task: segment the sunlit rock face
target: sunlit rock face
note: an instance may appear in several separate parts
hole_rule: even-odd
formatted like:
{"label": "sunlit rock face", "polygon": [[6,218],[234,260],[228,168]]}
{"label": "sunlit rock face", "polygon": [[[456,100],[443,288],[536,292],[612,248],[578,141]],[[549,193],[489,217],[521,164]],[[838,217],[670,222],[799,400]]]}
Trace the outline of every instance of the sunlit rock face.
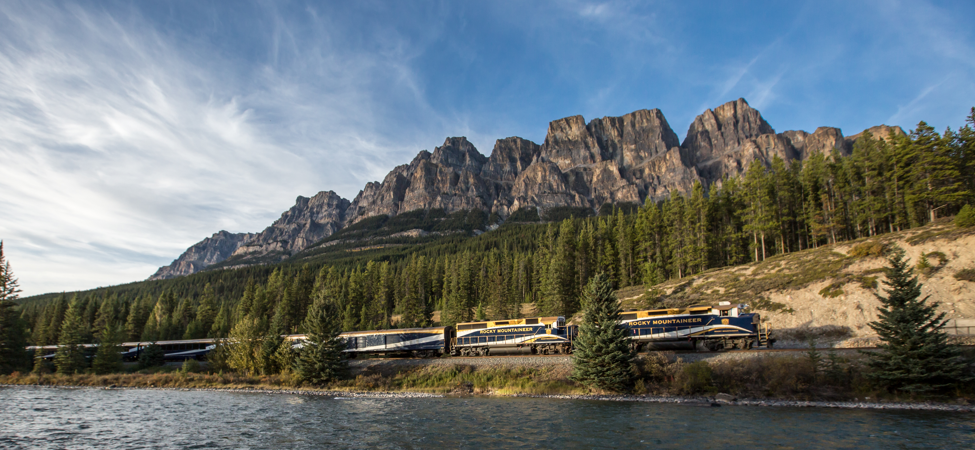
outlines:
{"label": "sunlit rock face", "polygon": [[191,274],[200,271],[213,264],[223,261],[229,257],[245,242],[253,238],[256,234],[250,233],[230,233],[226,231],[220,231],[196,244],[190,247],[181,255],[169,265],[161,267],[148,279],[153,280],[168,279]]}
{"label": "sunlit rock face", "polygon": [[283,260],[335,232],[344,226],[344,215],[351,202],[330,191],[321,192],[310,198],[299,196],[296,200],[296,204],[266,229],[241,245],[232,255],[239,264],[246,264],[251,261]]}

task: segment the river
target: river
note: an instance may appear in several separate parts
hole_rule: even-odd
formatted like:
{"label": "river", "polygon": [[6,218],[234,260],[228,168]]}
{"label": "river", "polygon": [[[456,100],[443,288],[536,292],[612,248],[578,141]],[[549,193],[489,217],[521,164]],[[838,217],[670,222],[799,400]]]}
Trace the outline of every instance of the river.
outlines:
{"label": "river", "polygon": [[379,449],[640,448],[975,448],[975,414],[932,411],[905,411],[726,406],[717,408],[634,402],[479,397],[461,398],[339,398],[309,395],[216,392],[211,391],[67,389],[32,387],[0,387],[0,448],[346,448]]}

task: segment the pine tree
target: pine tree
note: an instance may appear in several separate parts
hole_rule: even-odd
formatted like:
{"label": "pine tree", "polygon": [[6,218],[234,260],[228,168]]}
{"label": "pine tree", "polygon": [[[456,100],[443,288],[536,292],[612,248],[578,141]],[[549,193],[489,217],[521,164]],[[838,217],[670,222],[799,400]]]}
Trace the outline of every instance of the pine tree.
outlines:
{"label": "pine tree", "polygon": [[317,385],[327,383],[344,377],[348,369],[347,363],[343,356],[342,352],[346,347],[344,340],[338,337],[341,331],[337,310],[334,304],[324,295],[318,295],[309,311],[303,326],[307,333],[307,339],[299,353],[297,363],[296,372],[303,381]]}
{"label": "pine tree", "polygon": [[165,364],[165,353],[161,346],[153,343],[144,348],[139,356],[138,365],[138,369],[144,369],[152,367],[161,366]]}
{"label": "pine tree", "polygon": [[619,392],[628,388],[632,380],[631,362],[634,354],[625,328],[619,325],[620,306],[613,292],[611,284],[605,275],[597,273],[587,285],[583,294],[584,317],[579,332],[579,336],[574,345],[573,368],[572,379],[590,387]]}
{"label": "pine tree", "polygon": [[82,372],[87,366],[83,348],[81,347],[82,341],[83,325],[81,321],[81,301],[75,296],[70,303],[62,323],[58,343],[59,347],[54,360],[59,374],[73,374]]}
{"label": "pine tree", "polygon": [[10,266],[9,261],[6,261],[3,251],[3,241],[0,239],[0,302],[7,301],[13,302],[18,298],[20,292],[18,279],[14,276]]}
{"label": "pine tree", "polygon": [[230,368],[239,373],[249,375],[255,375],[261,372],[262,344],[264,337],[259,318],[247,316],[236,323],[230,333],[227,357],[227,363]]}
{"label": "pine tree", "polygon": [[937,303],[927,304],[928,297],[921,298],[921,286],[904,256],[903,251],[894,251],[888,259],[889,266],[886,271],[887,298],[877,295],[882,304],[879,309],[879,320],[868,324],[879,336],[882,342],[878,347],[881,351],[866,353],[870,358],[871,376],[877,383],[891,390],[915,393],[922,392],[940,391],[958,383],[968,380],[963,372],[966,367],[957,346],[949,345],[943,328],[946,322],[944,313],[936,313]]}
{"label": "pine tree", "polygon": [[92,365],[93,371],[97,374],[106,374],[118,372],[122,369],[121,343],[123,330],[118,326],[111,323],[102,328],[98,349],[93,360]]}
{"label": "pine tree", "polygon": [[0,240],[0,374],[7,373],[27,367],[29,360],[29,356],[25,349],[27,342],[26,326],[20,316],[17,306],[14,302],[19,296],[18,282],[3,254],[3,242]]}

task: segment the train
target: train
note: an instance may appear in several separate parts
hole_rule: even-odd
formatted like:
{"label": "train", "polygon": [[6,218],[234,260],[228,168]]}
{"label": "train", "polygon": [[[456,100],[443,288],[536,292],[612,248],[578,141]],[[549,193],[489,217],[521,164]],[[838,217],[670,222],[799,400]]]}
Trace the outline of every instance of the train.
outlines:
{"label": "train", "polygon": [[[567,324],[564,316],[549,316],[459,323],[454,326],[345,332],[338,335],[347,344],[343,352],[349,359],[363,356],[396,357],[485,356],[511,354],[531,354],[542,355],[571,354],[579,332],[579,326]],[[762,321],[760,314],[747,312],[747,305],[734,305],[723,301],[716,306],[698,305],[689,307],[622,311],[618,324],[626,329],[634,351],[677,350],[716,351],[762,347],[771,348],[774,344],[768,324]],[[202,359],[220,343],[221,339],[198,339],[151,342],[127,342],[122,344],[124,359],[136,360],[146,346],[153,344],[161,346],[168,360]],[[284,337],[300,348],[307,335],[297,334]],[[58,346],[43,346],[30,349],[53,350],[45,357],[52,357]]]}
{"label": "train", "polygon": [[[543,355],[572,353],[573,343],[579,336],[578,325],[568,325],[563,316],[553,316],[458,323],[455,327],[418,328],[349,332],[340,335],[348,345],[343,351],[350,359],[362,355],[432,357],[445,355],[456,356],[484,356],[522,353]],[[761,347],[770,348],[774,343],[767,323],[762,322],[760,314],[744,312],[748,306],[723,302],[716,306],[698,305],[690,307],[623,311],[618,324],[626,328],[633,351],[674,350],[717,351]],[[304,335],[295,335],[288,338],[300,341]]]}

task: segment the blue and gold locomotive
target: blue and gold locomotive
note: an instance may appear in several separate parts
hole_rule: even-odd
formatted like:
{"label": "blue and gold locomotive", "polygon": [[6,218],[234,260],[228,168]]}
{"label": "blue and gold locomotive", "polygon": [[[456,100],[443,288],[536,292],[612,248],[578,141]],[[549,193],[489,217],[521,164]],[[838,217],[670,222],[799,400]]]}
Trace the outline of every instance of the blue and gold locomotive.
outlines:
{"label": "blue and gold locomotive", "polygon": [[732,305],[726,301],[716,306],[703,305],[684,308],[660,309],[624,312],[620,316],[620,324],[628,329],[631,341],[636,350],[695,349],[703,351],[710,351],[730,349],[749,349],[755,346],[770,346],[775,341],[770,339],[768,327],[762,323],[760,315],[756,313],[743,313],[744,305]]}

